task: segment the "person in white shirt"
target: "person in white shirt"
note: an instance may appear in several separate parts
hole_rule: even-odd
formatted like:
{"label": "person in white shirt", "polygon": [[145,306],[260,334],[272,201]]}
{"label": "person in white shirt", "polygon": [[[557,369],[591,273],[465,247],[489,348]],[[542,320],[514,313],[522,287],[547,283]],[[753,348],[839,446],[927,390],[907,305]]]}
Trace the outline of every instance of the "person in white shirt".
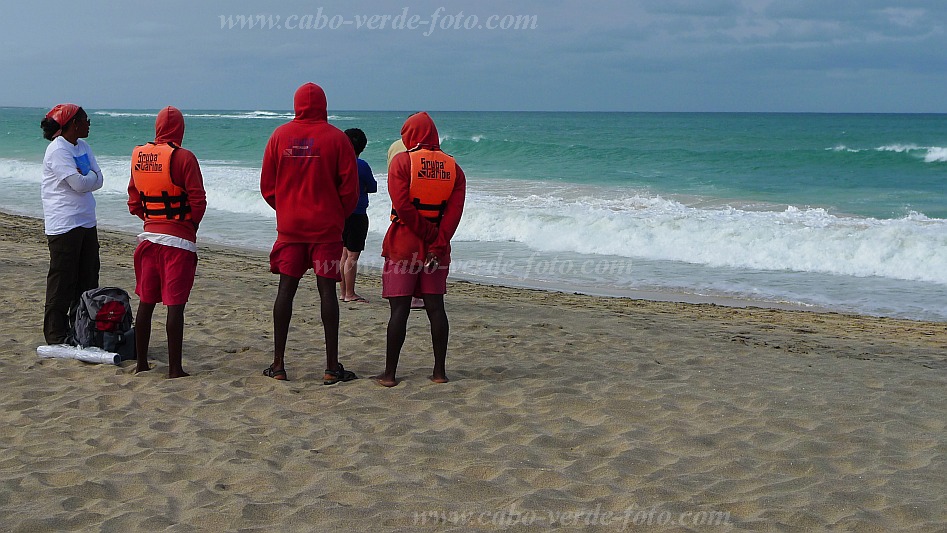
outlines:
{"label": "person in white shirt", "polygon": [[96,225],[95,202],[92,192],[103,186],[102,172],[88,144],[83,139],[88,137],[91,123],[86,112],[76,104],[59,104],[52,109],[41,122],[44,138],[51,141],[45,152],[41,193],[46,234],[50,253],[50,258],[44,314],[44,334],[47,344],[61,344],[67,342],[69,334],[68,312],[84,291],[97,287],[100,265]]}

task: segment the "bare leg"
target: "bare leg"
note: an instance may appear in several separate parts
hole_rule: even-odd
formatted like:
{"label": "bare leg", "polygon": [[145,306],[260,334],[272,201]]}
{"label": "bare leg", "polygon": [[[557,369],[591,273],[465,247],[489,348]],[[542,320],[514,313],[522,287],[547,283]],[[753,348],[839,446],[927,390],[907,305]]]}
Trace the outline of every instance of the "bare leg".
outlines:
{"label": "bare leg", "polygon": [[290,323],[293,311],[293,302],[299,283],[299,279],[281,273],[278,291],[273,309],[274,333],[274,359],[271,368],[275,370],[284,370],[284,357]]}
{"label": "bare leg", "polygon": [[173,378],[186,377],[190,375],[183,370],[182,362],[184,319],[185,304],[168,306],[168,313],[166,329],[168,340],[168,360],[169,366],[168,377]]}
{"label": "bare leg", "polygon": [[342,274],[342,298],[346,301],[353,300],[359,298],[355,291],[356,278],[357,274],[357,263],[361,252],[352,252],[345,248],[343,253]]}
{"label": "bare leg", "polygon": [[430,322],[434,356],[434,366],[431,380],[436,383],[445,383],[449,381],[446,375],[445,367],[449,334],[449,323],[444,304],[444,297],[440,294],[424,294],[423,297],[427,314]]}
{"label": "bare leg", "polygon": [[339,318],[339,306],[336,291],[336,280],[317,275],[317,285],[320,295],[321,304],[320,306],[322,323],[324,328],[326,349],[326,370],[337,371],[339,367],[338,356]]}
{"label": "bare leg", "polygon": [[137,359],[136,373],[142,372],[150,370],[148,362],[148,353],[151,333],[152,317],[156,304],[140,302],[137,310],[135,324],[135,336]]}
{"label": "bare leg", "polygon": [[391,312],[387,330],[386,366],[383,374],[375,376],[375,380],[380,384],[387,387],[392,387],[398,384],[396,376],[396,371],[406,334],[407,323],[410,312],[411,296],[389,298]]}
{"label": "bare leg", "polygon": [[343,247],[343,251],[340,264],[341,273],[342,279],[340,285],[340,294],[339,298],[344,301],[350,298],[348,291],[347,276],[347,271],[346,266],[350,252],[347,248]]}

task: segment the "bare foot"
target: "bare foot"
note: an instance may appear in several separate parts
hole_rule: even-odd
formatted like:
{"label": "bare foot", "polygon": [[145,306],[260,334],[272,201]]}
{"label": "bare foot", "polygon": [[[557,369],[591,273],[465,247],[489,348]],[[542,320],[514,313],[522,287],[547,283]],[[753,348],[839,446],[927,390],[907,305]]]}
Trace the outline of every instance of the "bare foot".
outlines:
{"label": "bare foot", "polygon": [[148,371],[152,368],[146,363],[144,367],[140,365],[136,366],[135,373],[135,374]]}
{"label": "bare foot", "polygon": [[397,386],[399,382],[396,378],[387,376],[382,374],[382,375],[373,376],[373,379],[380,385],[386,387],[392,387]]}
{"label": "bare foot", "polygon": [[185,372],[186,371],[181,370],[181,371],[173,373],[172,374],[169,370],[168,378],[171,379],[185,377],[187,377],[191,375]]}
{"label": "bare foot", "polygon": [[449,380],[447,376],[442,374],[443,375],[433,375],[429,377],[430,380],[435,383],[445,383],[449,382]]}

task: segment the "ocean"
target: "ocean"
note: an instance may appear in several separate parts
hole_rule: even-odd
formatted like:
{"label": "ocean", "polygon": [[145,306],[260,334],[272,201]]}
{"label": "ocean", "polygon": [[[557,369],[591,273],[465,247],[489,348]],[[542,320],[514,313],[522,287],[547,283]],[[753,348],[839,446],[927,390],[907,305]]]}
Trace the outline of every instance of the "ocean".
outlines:
{"label": "ocean", "polygon": [[[784,306],[947,322],[947,115],[848,114],[432,112],[444,150],[456,157],[469,179],[464,217],[454,240],[452,277],[489,283],[609,296],[639,296],[667,300],[723,302],[739,305]],[[210,242],[268,251],[275,237],[275,216],[259,195],[259,169],[264,145],[274,128],[293,117],[291,111],[234,111],[186,110],[185,146],[199,156],[210,205],[198,238]],[[87,109],[92,121],[89,142],[105,174],[105,187],[96,193],[99,227],[140,232],[140,220],[128,214],[124,204],[131,148],[152,139],[156,110]],[[39,189],[45,145],[39,125],[46,109],[0,108],[0,210],[42,217]],[[361,127],[370,141],[362,157],[373,167],[380,191],[371,196],[369,240],[360,262],[365,267],[380,267],[380,243],[388,224],[389,202],[386,192],[386,153],[409,112],[330,111],[330,122],[342,129]]]}

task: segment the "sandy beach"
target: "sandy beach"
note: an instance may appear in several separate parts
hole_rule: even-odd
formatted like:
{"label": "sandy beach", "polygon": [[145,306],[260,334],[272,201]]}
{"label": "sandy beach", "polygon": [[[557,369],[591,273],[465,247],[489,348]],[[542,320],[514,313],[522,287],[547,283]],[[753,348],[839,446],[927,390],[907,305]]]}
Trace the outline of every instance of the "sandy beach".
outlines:
{"label": "sandy beach", "polygon": [[[187,310],[183,363],[191,378],[167,380],[163,308],[158,308],[152,341],[153,371],[136,375],[132,361],[117,366],[38,358],[48,254],[40,220],[0,213],[0,388],[0,531],[469,531],[473,530],[878,531],[945,531],[947,524],[947,325],[826,313],[605,298],[453,282],[446,299],[452,327],[446,385],[430,383],[430,338],[423,312],[413,312],[399,370],[400,386],[386,390],[368,379],[332,386],[321,385],[324,354],[314,278],[305,279],[298,295],[287,354],[288,383],[261,376],[272,355],[271,309],[277,278],[269,273],[266,254],[201,245],[197,280]],[[341,361],[364,379],[382,370],[388,310],[377,275],[361,274],[358,289],[371,303],[341,305]],[[100,229],[102,268],[99,283],[134,290],[133,236]]]}

